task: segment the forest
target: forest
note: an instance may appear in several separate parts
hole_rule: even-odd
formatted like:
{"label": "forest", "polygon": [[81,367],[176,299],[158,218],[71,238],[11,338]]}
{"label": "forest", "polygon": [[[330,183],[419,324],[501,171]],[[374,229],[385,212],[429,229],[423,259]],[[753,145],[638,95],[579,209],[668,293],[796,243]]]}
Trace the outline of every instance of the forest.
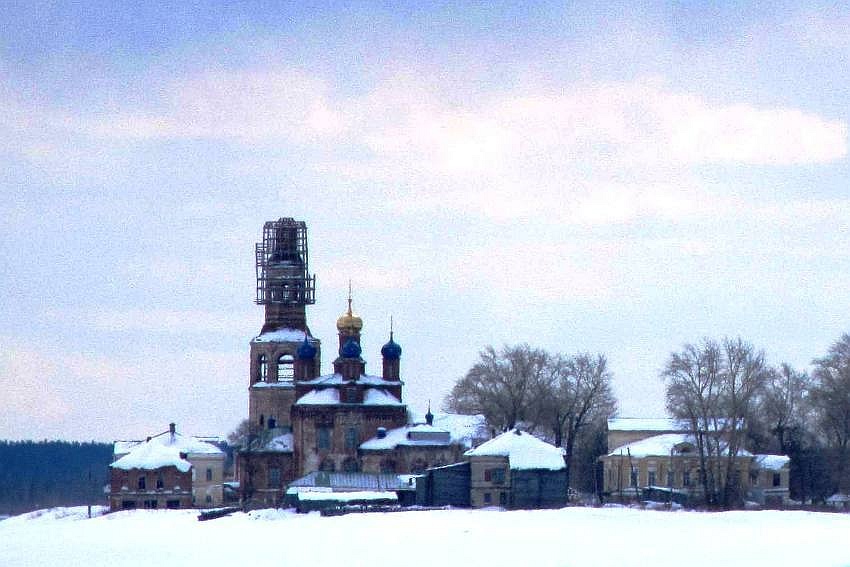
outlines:
{"label": "forest", "polygon": [[0,441],[0,515],[12,515],[42,508],[106,503],[103,488],[108,482],[109,468],[113,449],[112,444],[89,442],[47,441]]}

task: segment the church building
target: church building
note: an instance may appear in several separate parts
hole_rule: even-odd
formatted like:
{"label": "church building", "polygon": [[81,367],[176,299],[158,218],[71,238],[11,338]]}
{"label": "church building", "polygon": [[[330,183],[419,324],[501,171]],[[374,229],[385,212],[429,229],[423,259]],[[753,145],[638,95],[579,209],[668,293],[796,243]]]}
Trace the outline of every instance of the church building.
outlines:
{"label": "church building", "polygon": [[237,476],[246,505],[279,505],[290,482],[315,471],[368,474],[410,473],[454,461],[467,447],[452,431],[434,426],[430,410],[425,424],[409,424],[408,410],[403,400],[400,361],[402,350],[391,335],[381,350],[382,367],[380,375],[367,374],[361,347],[362,319],[353,312],[350,290],[346,311],[337,319],[338,343],[332,373],[321,375],[321,341],[313,336],[307,324],[306,306],[315,303],[315,275],[309,274],[306,224],[291,218],[281,218],[264,224],[262,241],[256,245],[256,303],[264,306],[265,316],[260,333],[250,343],[249,392],[249,441],[237,458]]}

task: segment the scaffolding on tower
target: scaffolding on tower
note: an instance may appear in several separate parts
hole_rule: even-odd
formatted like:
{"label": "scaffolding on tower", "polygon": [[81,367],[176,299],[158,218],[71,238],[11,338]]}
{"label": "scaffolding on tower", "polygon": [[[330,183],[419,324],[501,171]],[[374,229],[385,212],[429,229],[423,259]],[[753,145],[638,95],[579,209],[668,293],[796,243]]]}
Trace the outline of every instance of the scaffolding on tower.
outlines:
{"label": "scaffolding on tower", "polygon": [[255,303],[265,305],[275,304],[288,305],[311,305],[315,303],[315,275],[310,275],[308,269],[308,254],[306,224],[302,221],[296,221],[292,218],[281,218],[276,221],[269,221],[264,224],[262,241],[255,245],[257,292]]}

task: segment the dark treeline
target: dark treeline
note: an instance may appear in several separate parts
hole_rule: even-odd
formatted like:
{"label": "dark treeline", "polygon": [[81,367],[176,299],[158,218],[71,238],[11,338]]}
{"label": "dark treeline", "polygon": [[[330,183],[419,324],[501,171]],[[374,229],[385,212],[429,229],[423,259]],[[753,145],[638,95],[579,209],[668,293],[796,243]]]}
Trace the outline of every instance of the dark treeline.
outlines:
{"label": "dark treeline", "polygon": [[102,487],[108,483],[108,466],[111,461],[113,446],[107,443],[54,441],[0,441],[0,514],[16,514],[42,508],[106,503]]}

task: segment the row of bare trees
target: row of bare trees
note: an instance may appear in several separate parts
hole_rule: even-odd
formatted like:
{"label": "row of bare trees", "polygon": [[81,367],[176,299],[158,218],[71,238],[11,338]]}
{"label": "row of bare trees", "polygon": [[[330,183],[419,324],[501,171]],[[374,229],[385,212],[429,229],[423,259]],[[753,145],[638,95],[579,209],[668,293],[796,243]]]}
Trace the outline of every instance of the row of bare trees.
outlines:
{"label": "row of bare trees", "polygon": [[479,359],[462,379],[456,383],[446,401],[446,408],[452,412],[483,414],[492,428],[506,430],[518,426],[546,437],[565,450],[568,484],[571,480],[574,455],[578,446],[592,446],[604,430],[606,420],[616,412],[616,402],[611,387],[611,376],[605,356],[582,353],[574,355],[555,354],[524,344],[513,346],[505,346],[498,352],[490,345],[479,353]]}
{"label": "row of bare trees", "polygon": [[740,495],[735,459],[739,449],[786,454],[792,457],[792,490],[798,498],[820,498],[834,491],[850,489],[848,462],[850,455],[850,335],[844,334],[829,350],[826,356],[814,360],[811,374],[784,364],[774,368],[766,362],[763,352],[739,338],[717,340],[705,339],[701,343],[685,345],[682,350],[671,354],[661,375],[666,382],[667,408],[674,417],[687,420],[695,432],[702,472],[700,480],[709,503],[731,506]]}

